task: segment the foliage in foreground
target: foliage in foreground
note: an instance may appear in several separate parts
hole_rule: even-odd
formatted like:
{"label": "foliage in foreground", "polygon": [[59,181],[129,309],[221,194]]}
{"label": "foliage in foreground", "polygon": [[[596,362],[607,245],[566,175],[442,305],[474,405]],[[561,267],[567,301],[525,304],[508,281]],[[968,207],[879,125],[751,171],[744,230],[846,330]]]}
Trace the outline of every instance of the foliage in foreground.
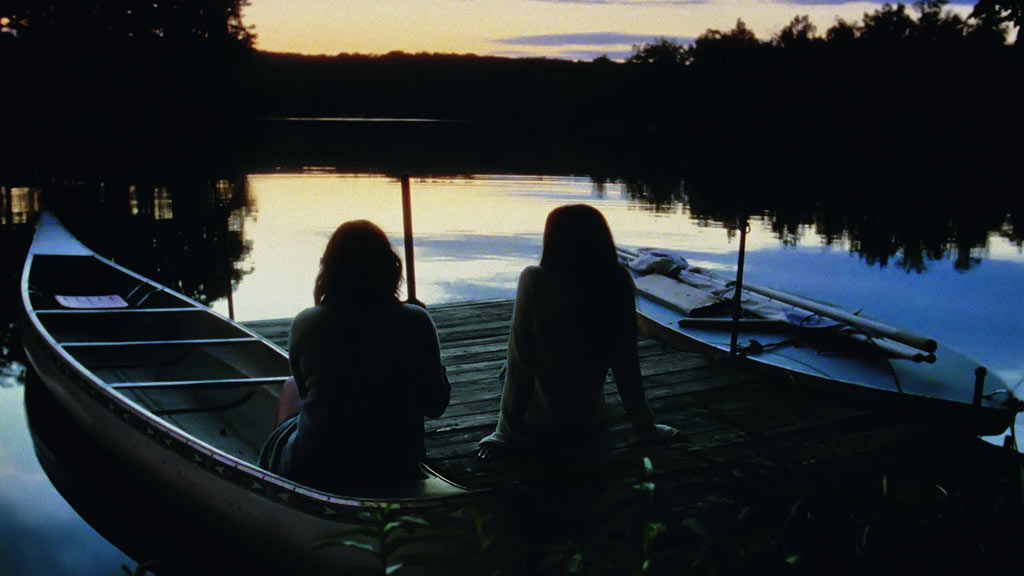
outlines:
{"label": "foliage in foreground", "polygon": [[673,512],[666,498],[678,503],[679,495],[666,494],[671,488],[659,485],[658,473],[646,457],[641,466],[604,487],[575,481],[526,488],[505,510],[484,513],[467,507],[458,515],[463,521],[461,530],[439,529],[423,518],[399,514],[395,508],[381,508],[358,533],[343,533],[320,546],[345,546],[364,550],[377,567],[340,573],[397,574],[413,568],[493,576],[539,575],[786,574],[868,574],[945,573],[1012,574],[1019,565],[1016,549],[1024,534],[1024,503],[1019,482],[1010,489],[981,494],[959,486],[958,481],[922,473],[874,476],[830,486],[793,487],[786,489],[753,486],[725,506],[697,511],[686,504]]}

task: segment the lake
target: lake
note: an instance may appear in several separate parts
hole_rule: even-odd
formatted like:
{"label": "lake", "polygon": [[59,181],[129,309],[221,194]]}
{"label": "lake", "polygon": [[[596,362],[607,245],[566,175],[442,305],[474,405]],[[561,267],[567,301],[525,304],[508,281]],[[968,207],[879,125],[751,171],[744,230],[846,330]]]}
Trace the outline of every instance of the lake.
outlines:
{"label": "lake", "polygon": [[[18,276],[31,221],[42,206],[52,205],[84,242],[122,264],[209,303],[214,309],[242,320],[290,317],[312,303],[312,289],[322,248],[338,223],[365,217],[381,226],[404,255],[401,186],[394,175],[338,173],[329,168],[308,168],[302,171],[243,174],[223,179],[124,178],[114,181],[62,182],[59,190],[20,186],[3,188],[2,227],[5,235],[3,320],[14,323],[16,303],[9,285]],[[1013,386],[1024,381],[1024,252],[1005,222],[995,222],[971,243],[955,237],[940,246],[892,228],[868,228],[870,218],[837,232],[821,221],[786,220],[780,211],[750,220],[744,279],[826,301],[935,338],[974,357]],[[520,269],[539,260],[544,219],[551,208],[568,203],[589,203],[605,213],[618,244],[683,250],[691,263],[722,270],[735,270],[738,242],[735,222],[716,220],[677,184],[668,194],[649,194],[650,183],[566,175],[468,175],[436,177],[413,176],[411,180],[417,298],[428,304],[512,297]],[[35,451],[24,408],[25,376],[13,325],[2,334],[0,408],[0,574],[112,574],[133,561],[84,521],[56,490]]]}

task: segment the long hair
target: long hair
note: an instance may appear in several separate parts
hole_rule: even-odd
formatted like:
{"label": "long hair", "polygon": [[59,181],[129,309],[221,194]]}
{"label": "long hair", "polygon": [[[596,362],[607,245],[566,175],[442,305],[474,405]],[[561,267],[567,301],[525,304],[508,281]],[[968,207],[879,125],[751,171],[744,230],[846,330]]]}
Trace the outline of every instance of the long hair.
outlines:
{"label": "long hair", "polygon": [[619,265],[615,245],[611,231],[604,217],[597,209],[585,204],[564,205],[551,211],[547,218],[544,232],[542,254],[540,265],[544,269],[557,274],[580,275],[594,276],[608,274]]}
{"label": "long hair", "polygon": [[329,241],[320,262],[320,270],[315,282],[314,297],[316,304],[343,304],[347,305],[378,304],[398,300],[398,291],[402,281],[402,263],[384,232],[375,224],[367,220],[356,220],[343,223],[335,231]]}

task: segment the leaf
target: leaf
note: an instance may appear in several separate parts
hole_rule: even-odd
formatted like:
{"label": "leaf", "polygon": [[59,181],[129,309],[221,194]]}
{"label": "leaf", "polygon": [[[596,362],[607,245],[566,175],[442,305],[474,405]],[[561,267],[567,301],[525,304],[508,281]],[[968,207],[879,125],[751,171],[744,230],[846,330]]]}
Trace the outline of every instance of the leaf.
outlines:
{"label": "leaf", "polygon": [[582,567],[583,561],[583,553],[575,553],[569,560],[566,567],[568,572],[574,574],[579,573]]}
{"label": "leaf", "polygon": [[654,522],[650,522],[645,527],[645,536],[646,540],[650,541],[659,535],[666,531],[666,526],[662,523]]}
{"label": "leaf", "polygon": [[417,516],[408,515],[399,517],[399,521],[400,521],[404,524],[412,524],[429,527],[432,524],[424,518]]}
{"label": "leaf", "polygon": [[654,482],[644,482],[640,483],[634,484],[634,488],[642,492],[648,493],[652,493],[655,491],[656,485]]}
{"label": "leaf", "polygon": [[395,564],[389,565],[385,568],[385,576],[389,576],[393,574],[403,567],[403,563],[400,562]]}
{"label": "leaf", "polygon": [[377,552],[377,547],[373,544],[359,541],[355,540],[344,540],[340,542],[342,546],[364,550],[376,554]]}

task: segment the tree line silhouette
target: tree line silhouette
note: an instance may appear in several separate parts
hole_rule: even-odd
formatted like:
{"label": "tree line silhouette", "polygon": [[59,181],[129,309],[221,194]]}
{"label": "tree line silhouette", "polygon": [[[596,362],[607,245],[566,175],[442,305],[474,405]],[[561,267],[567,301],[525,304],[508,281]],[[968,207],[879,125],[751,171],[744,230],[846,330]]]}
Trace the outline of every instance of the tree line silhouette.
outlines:
{"label": "tree line silhouette", "polygon": [[255,36],[251,29],[242,23],[241,10],[249,4],[248,0],[3,0],[0,4],[0,13],[5,30],[13,36],[41,42],[54,48],[71,47],[75,44],[131,38],[140,39],[157,38],[172,42],[202,40],[222,45],[241,44],[251,48]]}
{"label": "tree line silhouette", "polygon": [[[859,238],[883,260],[906,243],[934,253],[938,237],[977,228],[953,222],[951,214],[1000,229],[1019,242],[1021,205],[1020,178],[1014,168],[1023,151],[1019,127],[1012,122],[1024,71],[1022,41],[1007,42],[1011,27],[1021,24],[1020,3],[981,1],[967,19],[946,9],[943,2],[885,5],[857,22],[838,21],[821,34],[806,16],[797,16],[771,39],[758,39],[741,20],[730,30],[709,30],[689,46],[662,40],[637,47],[627,63],[598,58],[591,62],[433,54],[307,56],[256,51],[239,15],[245,1],[18,0],[0,2],[0,14],[11,32],[0,34],[0,59],[7,63],[2,125],[6,132],[0,166],[7,174],[124,175],[136,172],[160,180],[185,166],[218,174],[304,166],[331,166],[353,170],[460,174],[486,172],[571,173],[654,186],[686,201],[697,216],[728,222],[765,214],[783,236],[814,222],[832,236],[870,222],[927,226],[927,240],[877,225]],[[441,118],[438,122],[337,122],[281,120],[283,118]]]}

